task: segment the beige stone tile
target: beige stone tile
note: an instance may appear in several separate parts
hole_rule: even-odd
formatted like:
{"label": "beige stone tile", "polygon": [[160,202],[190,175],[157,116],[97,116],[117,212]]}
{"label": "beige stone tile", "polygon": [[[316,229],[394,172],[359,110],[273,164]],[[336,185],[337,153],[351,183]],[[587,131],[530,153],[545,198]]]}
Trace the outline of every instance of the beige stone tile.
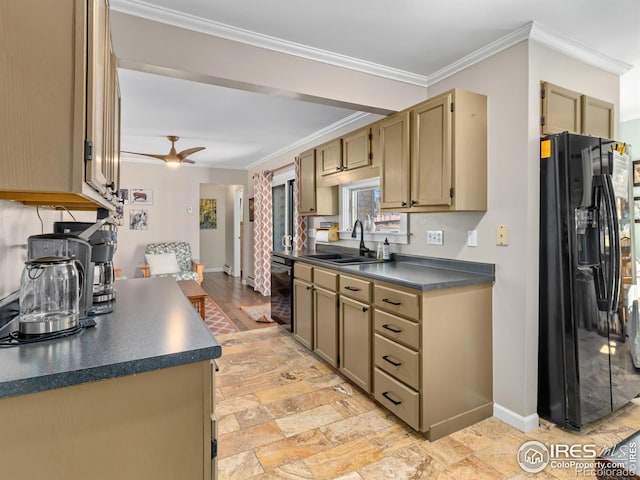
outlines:
{"label": "beige stone tile", "polygon": [[263,469],[255,455],[252,451],[248,451],[224,458],[218,459],[218,480],[244,480],[263,472]]}
{"label": "beige stone tile", "polygon": [[378,461],[383,455],[381,451],[367,440],[363,438],[333,448],[307,458],[304,462],[317,480],[334,478],[350,472],[370,463]]}
{"label": "beige stone tile", "polygon": [[342,415],[331,405],[326,405],[285,417],[274,420],[287,438],[288,437],[332,423],[343,419]]}
{"label": "beige stone tile", "polygon": [[330,441],[317,429],[313,429],[263,446],[255,449],[256,455],[266,471],[271,471],[283,465],[291,463],[328,449],[333,447]]}
{"label": "beige stone tile", "polygon": [[[283,386],[283,380],[279,373],[274,374],[267,374],[254,377],[245,377],[242,381],[226,386],[221,386],[221,390],[227,399],[237,396],[260,392],[266,390],[277,388]],[[240,374],[238,378],[243,377]]]}
{"label": "beige stone tile", "polygon": [[273,470],[250,478],[250,480],[315,480],[313,475],[302,461],[299,461],[283,465]]}
{"label": "beige stone tile", "polygon": [[338,401],[338,405],[336,407],[345,417],[364,413],[378,408],[376,403],[356,387],[348,383],[343,383],[331,388],[341,395]]}
{"label": "beige stone tile", "polygon": [[272,416],[269,413],[264,407],[265,406],[260,405],[260,406],[252,408],[235,413],[235,416],[239,425],[243,428],[245,428],[269,422],[273,420]]}
{"label": "beige stone tile", "polygon": [[223,458],[273,442],[283,438],[282,432],[274,422],[264,424],[218,436],[218,457]]}
{"label": "beige stone tile", "polygon": [[450,438],[466,446],[472,450],[477,451],[493,445],[496,440],[488,437],[473,428],[468,427],[449,435]]}
{"label": "beige stone tile", "polygon": [[373,410],[368,412],[339,421],[320,427],[320,431],[334,444],[346,443],[359,437],[365,437],[390,427],[394,424],[387,420],[378,410]]}
{"label": "beige stone tile", "polygon": [[417,432],[404,425],[394,424],[394,425],[386,429],[380,431],[375,434],[366,436],[372,444],[373,444],[387,455],[396,450],[404,449],[412,445],[416,445],[425,442],[424,438]]}
{"label": "beige stone tile", "polygon": [[446,467],[445,469],[432,478],[434,480],[499,480],[506,479],[507,477],[481,461],[474,456],[470,455],[459,461]]}
{"label": "beige stone tile", "polygon": [[407,448],[395,451],[392,455],[386,455],[380,460],[365,466],[358,469],[358,472],[364,480],[412,479],[415,478],[423,478],[428,479],[435,478],[440,472],[444,471],[444,466],[433,458],[417,445]]}
{"label": "beige stone tile", "polygon": [[283,400],[267,404],[265,407],[274,418],[278,418],[297,413],[328,404],[335,404],[342,396],[332,389],[324,389],[322,390],[312,391],[307,393]]}
{"label": "beige stone tile", "polygon": [[504,422],[494,417],[490,417],[477,423],[470,427],[485,437],[493,439],[500,439],[502,436],[519,432],[518,430]]}
{"label": "beige stone tile", "polygon": [[532,474],[533,473],[522,472],[511,477],[509,477],[509,480],[557,480],[557,477],[553,476],[551,473],[546,470],[542,470],[544,471],[538,473]]}
{"label": "beige stone tile", "polygon": [[241,428],[234,414],[229,414],[218,418],[218,435],[221,435],[229,433],[240,430]]}
{"label": "beige stone tile", "polygon": [[216,403],[216,414],[221,416],[246,410],[252,408],[260,407],[260,402],[254,394],[249,394],[240,396],[228,398]]}
{"label": "beige stone tile", "polygon": [[307,381],[313,388],[317,390],[329,388],[345,383],[345,379],[338,374],[334,372],[330,372],[316,377]]}
{"label": "beige stone tile", "polygon": [[256,395],[263,405],[291,398],[306,393],[313,391],[313,388],[309,386],[309,384],[303,381],[299,381],[270,388],[257,392]]}
{"label": "beige stone tile", "polygon": [[521,468],[517,462],[517,453],[520,447],[530,439],[519,432],[515,434],[506,435],[501,439],[493,444],[475,452],[475,456],[484,463],[503,474],[508,478],[522,472]]}
{"label": "beige stone tile", "polygon": [[446,436],[433,442],[425,441],[419,446],[432,457],[444,465],[447,466],[451,465],[472,454],[473,454],[473,450],[466,445],[449,436]]}
{"label": "beige stone tile", "polygon": [[357,471],[352,471],[334,478],[333,480],[362,480],[362,478]]}

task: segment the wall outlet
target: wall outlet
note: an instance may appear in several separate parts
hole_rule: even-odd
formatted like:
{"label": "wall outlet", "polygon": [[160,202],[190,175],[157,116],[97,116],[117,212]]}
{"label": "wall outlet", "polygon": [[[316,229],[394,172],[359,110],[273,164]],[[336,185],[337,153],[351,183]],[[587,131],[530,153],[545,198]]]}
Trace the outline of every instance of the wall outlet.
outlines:
{"label": "wall outlet", "polygon": [[427,230],[427,244],[438,245],[443,245],[443,230]]}
{"label": "wall outlet", "polygon": [[187,213],[190,214],[192,214],[193,213],[193,209],[190,205],[187,209]]}
{"label": "wall outlet", "polygon": [[498,225],[496,229],[496,245],[501,246],[507,246],[509,242],[509,229],[507,225]]}
{"label": "wall outlet", "polygon": [[467,233],[467,246],[472,247],[476,247],[478,246],[477,239],[477,230],[468,230]]}

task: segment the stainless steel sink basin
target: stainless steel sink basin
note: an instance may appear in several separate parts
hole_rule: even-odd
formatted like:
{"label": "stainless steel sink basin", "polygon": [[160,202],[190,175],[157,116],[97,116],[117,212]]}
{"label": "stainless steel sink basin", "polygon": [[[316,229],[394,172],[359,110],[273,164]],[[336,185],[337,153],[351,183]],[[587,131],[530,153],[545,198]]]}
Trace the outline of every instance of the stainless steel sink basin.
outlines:
{"label": "stainless steel sink basin", "polygon": [[314,254],[304,255],[304,258],[309,258],[317,260],[325,261],[331,263],[345,265],[351,264],[366,263],[377,263],[382,261],[371,258],[356,256],[334,253],[327,253],[325,254]]}

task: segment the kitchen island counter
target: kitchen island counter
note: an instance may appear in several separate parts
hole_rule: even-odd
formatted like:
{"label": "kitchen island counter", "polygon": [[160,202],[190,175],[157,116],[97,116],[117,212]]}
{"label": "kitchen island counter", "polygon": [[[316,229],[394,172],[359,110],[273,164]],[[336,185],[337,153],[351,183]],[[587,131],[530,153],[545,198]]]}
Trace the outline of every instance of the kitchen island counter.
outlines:
{"label": "kitchen island counter", "polygon": [[[218,358],[221,354],[221,347],[172,278],[141,279],[119,280],[115,282],[116,298],[113,313],[94,317],[96,326],[69,337],[32,344],[0,349],[0,398],[4,398],[166,368]],[[0,336],[17,329],[17,319],[0,329]]]}

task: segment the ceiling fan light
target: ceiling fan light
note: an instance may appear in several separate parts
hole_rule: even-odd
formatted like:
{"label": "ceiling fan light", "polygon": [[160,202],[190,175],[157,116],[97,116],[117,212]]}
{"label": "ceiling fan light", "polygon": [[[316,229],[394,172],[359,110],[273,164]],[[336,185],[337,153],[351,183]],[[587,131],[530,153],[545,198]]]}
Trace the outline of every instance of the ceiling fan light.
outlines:
{"label": "ceiling fan light", "polygon": [[166,160],[166,165],[173,168],[177,167],[180,165],[180,161],[177,159],[168,159],[170,160]]}

